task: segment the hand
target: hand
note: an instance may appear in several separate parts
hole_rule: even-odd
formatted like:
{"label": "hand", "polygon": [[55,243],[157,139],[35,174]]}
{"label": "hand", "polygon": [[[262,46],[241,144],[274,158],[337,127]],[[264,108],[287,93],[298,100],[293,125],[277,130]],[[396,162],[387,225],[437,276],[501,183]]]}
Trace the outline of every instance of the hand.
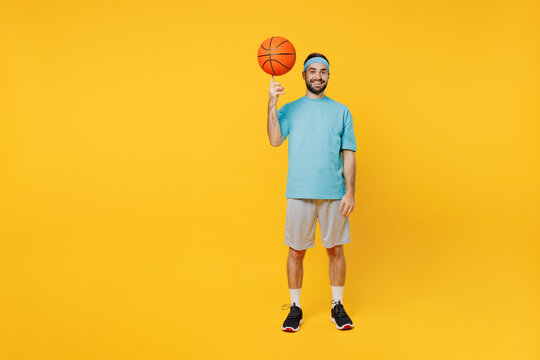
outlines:
{"label": "hand", "polygon": [[272,75],[271,80],[269,92],[270,99],[277,102],[279,95],[284,94],[284,89],[278,82],[274,82],[274,78]]}
{"label": "hand", "polygon": [[344,197],[343,197],[341,201],[339,210],[343,213],[340,214],[344,217],[347,217],[353,211],[355,204],[353,195],[349,193],[346,193]]}

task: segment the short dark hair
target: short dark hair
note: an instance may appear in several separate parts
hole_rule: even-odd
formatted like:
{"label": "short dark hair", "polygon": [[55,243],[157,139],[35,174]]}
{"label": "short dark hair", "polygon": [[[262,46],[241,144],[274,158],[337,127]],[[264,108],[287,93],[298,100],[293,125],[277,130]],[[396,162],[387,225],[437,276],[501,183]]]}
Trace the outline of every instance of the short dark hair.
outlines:
{"label": "short dark hair", "polygon": [[317,53],[312,53],[308,55],[304,62],[304,66],[308,60],[315,57],[320,57],[325,59],[328,63],[329,65],[329,61],[323,54]]}

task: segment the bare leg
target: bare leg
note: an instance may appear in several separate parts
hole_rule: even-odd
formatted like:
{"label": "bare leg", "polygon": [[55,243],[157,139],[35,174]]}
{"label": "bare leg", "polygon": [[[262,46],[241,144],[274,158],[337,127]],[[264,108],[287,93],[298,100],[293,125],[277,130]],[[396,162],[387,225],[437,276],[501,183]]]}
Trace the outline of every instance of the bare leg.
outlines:
{"label": "bare leg", "polygon": [[288,285],[290,289],[297,289],[302,287],[303,269],[303,261],[305,254],[307,250],[295,250],[289,247],[289,252],[287,262],[287,267]]}
{"label": "bare leg", "polygon": [[345,282],[346,265],[345,260],[343,249],[343,245],[338,245],[331,248],[326,248],[329,258],[329,268],[330,282],[332,286],[344,286]]}

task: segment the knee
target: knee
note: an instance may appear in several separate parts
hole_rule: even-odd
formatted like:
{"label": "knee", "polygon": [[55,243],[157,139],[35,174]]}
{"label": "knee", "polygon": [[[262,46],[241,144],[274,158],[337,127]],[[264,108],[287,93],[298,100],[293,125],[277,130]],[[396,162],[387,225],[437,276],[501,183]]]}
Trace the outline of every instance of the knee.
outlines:
{"label": "knee", "polygon": [[342,245],[338,245],[331,248],[327,248],[327,253],[330,258],[338,258],[343,256],[343,247]]}
{"label": "knee", "polygon": [[296,260],[303,260],[307,250],[296,250],[292,248],[289,248],[289,256],[295,259]]}

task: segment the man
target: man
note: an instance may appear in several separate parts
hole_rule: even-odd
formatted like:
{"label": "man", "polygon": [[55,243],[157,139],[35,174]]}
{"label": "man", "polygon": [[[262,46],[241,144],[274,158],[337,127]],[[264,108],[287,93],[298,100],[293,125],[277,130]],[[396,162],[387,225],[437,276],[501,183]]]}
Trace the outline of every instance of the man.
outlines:
{"label": "man", "polygon": [[290,309],[289,313],[282,326],[283,331],[298,331],[303,321],[303,314],[300,301],[303,273],[303,259],[308,248],[314,247],[315,229],[318,217],[321,233],[322,242],[329,256],[329,268],[332,297],[331,321],[335,323],[338,330],[350,329],[354,326],[343,306],[343,292],[345,280],[345,261],[343,245],[350,242],[349,214],[354,210],[354,202],[356,162],[355,158],[356,144],[351,113],[346,106],[326,96],[325,92],[330,74],[328,60],[323,54],[313,53],[306,58],[302,75],[306,85],[306,94],[297,100],[286,104],[277,111],[276,107],[279,95],[284,94],[284,88],[272,78],[269,93],[268,118],[268,133],[271,146],[279,146],[289,137],[288,153],[289,159],[286,196],[287,200],[285,236],[285,243],[289,248],[287,263],[287,272],[291,303],[284,306]]}

